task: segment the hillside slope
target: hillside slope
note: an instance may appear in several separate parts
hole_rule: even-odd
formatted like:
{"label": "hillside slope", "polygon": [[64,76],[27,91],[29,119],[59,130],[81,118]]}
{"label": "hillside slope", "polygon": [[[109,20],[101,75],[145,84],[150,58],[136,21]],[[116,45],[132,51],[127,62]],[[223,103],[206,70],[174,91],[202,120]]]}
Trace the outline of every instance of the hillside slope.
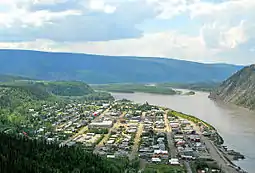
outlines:
{"label": "hillside slope", "polygon": [[59,96],[82,96],[90,94],[93,94],[95,91],[87,84],[83,82],[77,81],[41,81],[23,80],[15,80],[17,81],[5,82],[0,82],[0,87],[4,87],[21,88],[31,90],[37,89],[41,90],[36,93],[34,90],[34,94],[39,94],[43,92],[45,92],[49,94],[53,94]]}
{"label": "hillside slope", "polygon": [[2,173],[21,172],[29,172],[34,173],[38,172],[45,173],[69,173],[73,172],[96,173],[117,173],[124,172],[128,167],[128,163],[125,159],[119,160],[109,160],[100,157],[91,153],[86,152],[83,148],[79,147],[60,147],[56,144],[47,144],[46,141],[42,141],[30,140],[21,136],[9,135],[0,132],[0,165]]}
{"label": "hillside slope", "polygon": [[83,82],[77,81],[58,81],[52,82],[52,81],[50,82],[37,82],[39,83],[46,87],[47,91],[55,95],[62,96],[82,96],[94,93],[95,91],[87,84]]}
{"label": "hillside slope", "polygon": [[14,85],[0,84],[0,109],[8,107],[9,108],[14,108],[19,106],[23,104],[24,103],[41,100],[45,100],[49,99],[51,95],[45,90],[41,87],[34,85]]}
{"label": "hillside slope", "polygon": [[228,77],[238,70],[243,67],[233,65],[221,64],[206,64],[163,58],[150,58],[128,57],[119,57],[83,54],[42,52],[22,50],[0,50],[0,73],[3,74],[19,75],[44,80],[74,80],[83,81],[87,83],[137,83],[160,82],[177,82],[182,83],[193,82],[216,81],[221,81]]}
{"label": "hillside slope", "polygon": [[10,75],[0,74],[0,82],[10,82],[22,80],[32,80],[29,78],[18,76],[14,76]]}
{"label": "hillside slope", "polygon": [[14,129],[22,127],[27,127],[26,125],[30,124],[34,121],[34,117],[29,113],[29,109],[36,109],[40,110],[45,105],[54,105],[57,103],[62,104],[80,100],[82,102],[88,100],[92,101],[95,100],[114,100],[114,98],[108,93],[95,92],[93,89],[86,84],[82,82],[50,82],[42,81],[38,82],[30,81],[17,81],[13,82],[0,83],[0,132],[7,128]]}
{"label": "hillside slope", "polygon": [[255,109],[255,65],[251,65],[251,66],[246,67],[236,73],[221,84],[216,90],[211,93],[209,97],[215,99],[220,99],[226,102],[228,102],[251,109]]}

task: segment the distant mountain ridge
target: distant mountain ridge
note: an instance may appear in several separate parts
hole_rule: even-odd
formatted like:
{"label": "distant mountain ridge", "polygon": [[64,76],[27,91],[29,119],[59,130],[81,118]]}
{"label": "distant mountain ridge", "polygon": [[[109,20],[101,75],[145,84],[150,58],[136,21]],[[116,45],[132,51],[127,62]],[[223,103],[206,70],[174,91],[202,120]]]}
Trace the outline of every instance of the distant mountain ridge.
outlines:
{"label": "distant mountain ridge", "polygon": [[16,50],[2,49],[0,52],[0,74],[18,75],[41,80],[71,80],[82,81],[93,84],[108,83],[144,83],[155,82],[153,83],[168,82],[184,83],[191,82],[200,82],[211,81],[216,82],[224,80],[238,70],[242,68],[242,66],[231,65],[227,64],[205,64],[180,60],[164,58],[133,57],[109,56],[82,54],[45,52],[25,50]]}
{"label": "distant mountain ridge", "polygon": [[11,75],[0,74],[0,82],[12,82],[18,80],[32,80],[32,79],[24,77],[19,76],[15,76]]}
{"label": "distant mountain ridge", "polygon": [[213,98],[214,99],[219,99],[224,101],[227,102],[233,103],[240,106],[254,110],[255,110],[255,64],[248,66],[239,71],[223,82],[216,90],[211,93],[209,97]]}

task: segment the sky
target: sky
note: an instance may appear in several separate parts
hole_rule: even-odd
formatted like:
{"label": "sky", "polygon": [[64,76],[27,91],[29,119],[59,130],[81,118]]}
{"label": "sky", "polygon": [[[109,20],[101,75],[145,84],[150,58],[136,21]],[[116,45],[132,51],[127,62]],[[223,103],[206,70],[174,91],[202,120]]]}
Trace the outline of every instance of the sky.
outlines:
{"label": "sky", "polygon": [[0,48],[38,50],[47,51],[85,53],[96,54],[109,55],[157,57],[162,57],[209,63],[220,62],[245,65],[255,63],[255,0],[0,0]]}

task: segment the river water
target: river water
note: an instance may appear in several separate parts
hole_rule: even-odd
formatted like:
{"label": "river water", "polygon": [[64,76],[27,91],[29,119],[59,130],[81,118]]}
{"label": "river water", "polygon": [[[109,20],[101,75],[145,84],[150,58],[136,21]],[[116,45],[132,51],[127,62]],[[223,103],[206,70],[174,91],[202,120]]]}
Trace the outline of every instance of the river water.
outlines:
{"label": "river water", "polygon": [[166,95],[151,94],[143,93],[111,93],[117,99],[128,99],[138,103],[145,103],[146,101],[151,104],[161,106],[167,107],[184,113],[193,115],[209,123],[215,127],[218,131],[220,135],[224,138],[225,144],[223,145],[227,145],[229,149],[233,149],[245,155],[246,159],[234,163],[250,173],[255,173],[255,112],[250,111],[233,105],[227,105],[223,103],[214,101],[209,99],[208,96],[210,94],[203,92],[196,92],[196,94],[192,96],[176,95],[172,96]]}

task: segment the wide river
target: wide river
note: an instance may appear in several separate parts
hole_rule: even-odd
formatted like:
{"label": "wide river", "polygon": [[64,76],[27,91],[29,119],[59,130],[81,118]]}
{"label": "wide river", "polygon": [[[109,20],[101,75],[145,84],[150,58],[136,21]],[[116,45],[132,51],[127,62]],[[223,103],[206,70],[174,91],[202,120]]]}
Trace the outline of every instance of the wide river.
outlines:
{"label": "wide river", "polygon": [[227,105],[223,103],[216,102],[208,98],[209,93],[201,92],[196,92],[196,95],[191,96],[177,95],[172,96],[164,95],[141,93],[135,93],[131,94],[125,93],[111,93],[117,99],[128,99],[138,103],[145,103],[146,101],[151,104],[170,108],[184,113],[193,115],[209,123],[215,127],[218,131],[220,135],[224,138],[225,144],[223,145],[227,145],[229,149],[233,149],[245,155],[246,159],[245,160],[234,162],[239,166],[250,173],[255,173],[255,113],[239,107],[231,105]]}

